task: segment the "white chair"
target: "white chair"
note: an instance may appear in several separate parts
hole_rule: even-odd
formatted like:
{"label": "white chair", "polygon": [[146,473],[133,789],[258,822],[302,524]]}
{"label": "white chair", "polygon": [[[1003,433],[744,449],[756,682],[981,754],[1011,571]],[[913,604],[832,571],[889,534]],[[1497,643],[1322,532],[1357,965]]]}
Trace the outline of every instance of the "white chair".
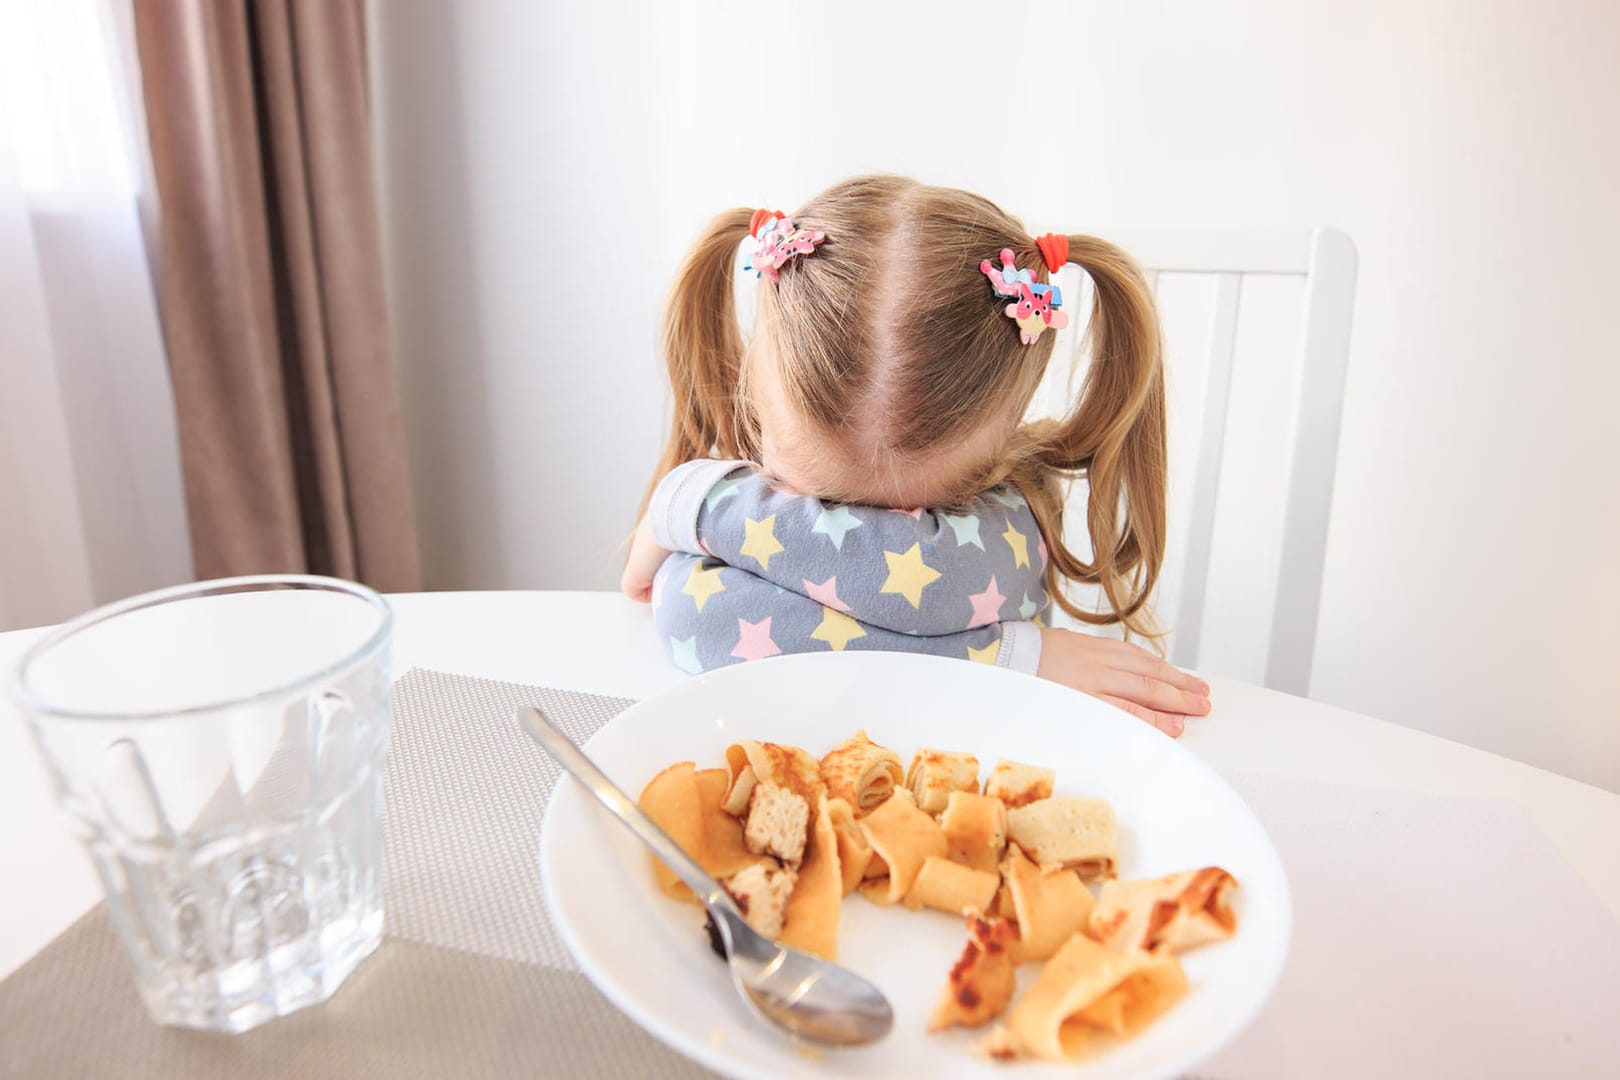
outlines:
{"label": "white chair", "polygon": [[[1153,606],[1161,625],[1171,628],[1168,657],[1179,665],[1261,681],[1271,688],[1302,695],[1308,692],[1316,634],[1355,288],[1356,252],[1350,237],[1333,228],[1292,231],[1222,232],[1097,231],[1130,252],[1148,272],[1165,326],[1170,455],[1169,526],[1165,567]],[[1084,336],[1093,293],[1083,272],[1070,265],[1059,278],[1072,325],[1059,335],[1051,367],[1033,403],[1030,415],[1062,415],[1090,365]],[[1066,533],[1072,546],[1087,553],[1084,483],[1071,492]],[[1228,423],[1232,411],[1242,411],[1242,423]],[[1235,375],[1243,393],[1233,396]]]}

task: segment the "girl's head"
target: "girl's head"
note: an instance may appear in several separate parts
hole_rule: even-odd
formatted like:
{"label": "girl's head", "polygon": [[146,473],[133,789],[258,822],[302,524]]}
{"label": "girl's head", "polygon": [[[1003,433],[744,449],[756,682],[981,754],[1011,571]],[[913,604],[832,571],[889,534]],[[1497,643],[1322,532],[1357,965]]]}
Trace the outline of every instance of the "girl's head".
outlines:
{"label": "girl's head", "polygon": [[[759,281],[753,334],[745,347],[733,301],[733,276],[742,272],[739,248],[754,212],[734,210],[715,219],[679,274],[667,312],[665,349],[675,400],[675,424],[655,481],[679,462],[715,454],[754,460],[794,489],[835,501],[901,507],[950,505],[1006,480],[1018,485],[1038,517],[1050,556],[1047,584],[1064,609],[1090,623],[1123,622],[1133,632],[1151,634],[1143,607],[1162,563],[1165,509],[1164,399],[1158,324],[1151,296],[1129,257],[1108,243],[1087,236],[1069,236],[1069,259],[1090,274],[1096,293],[1090,324],[1094,359],[1074,409],[1063,419],[1021,422],[1051,356],[1055,334],[1043,333],[1028,345],[979,265],[1005,248],[1043,284],[1049,277],[1036,242],[1017,220],[980,196],[891,176],[868,176],[837,184],[790,215],[800,227],[825,232],[825,242],[781,267],[778,281]],[[1086,478],[1092,559],[1083,561],[1063,543],[1063,479]],[[1101,585],[1113,611],[1099,615],[1078,608],[1064,595],[1059,578]]]}

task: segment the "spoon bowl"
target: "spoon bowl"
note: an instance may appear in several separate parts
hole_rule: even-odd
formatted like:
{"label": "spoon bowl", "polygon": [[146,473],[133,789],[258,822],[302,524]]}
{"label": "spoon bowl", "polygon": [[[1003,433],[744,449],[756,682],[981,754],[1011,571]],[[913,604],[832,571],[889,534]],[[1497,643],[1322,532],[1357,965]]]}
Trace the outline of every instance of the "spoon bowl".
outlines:
{"label": "spoon bowl", "polygon": [[525,706],[516,710],[516,718],[525,731],[673,870],[704,904],[729,967],[734,986],[753,1012],[800,1039],[828,1046],[860,1046],[882,1038],[893,1028],[893,1010],[886,998],[870,981],[845,968],[770,941],[749,926],[725,889],[683,850],[538,709]]}

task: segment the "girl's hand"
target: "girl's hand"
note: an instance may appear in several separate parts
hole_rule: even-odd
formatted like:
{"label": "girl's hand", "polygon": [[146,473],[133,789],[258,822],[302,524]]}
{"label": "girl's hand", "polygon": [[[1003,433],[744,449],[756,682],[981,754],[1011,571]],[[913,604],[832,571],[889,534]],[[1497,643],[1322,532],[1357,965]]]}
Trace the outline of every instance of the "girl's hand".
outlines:
{"label": "girl's hand", "polygon": [[1175,667],[1133,644],[1058,628],[1043,628],[1038,675],[1100,698],[1148,722],[1174,738],[1183,732],[1186,717],[1207,715],[1211,709],[1208,685],[1202,680]]}
{"label": "girl's hand", "polygon": [[626,565],[621,578],[621,591],[633,600],[645,603],[650,601],[654,576],[670,552],[658,546],[654,538],[649,519],[644,516],[637,526]]}

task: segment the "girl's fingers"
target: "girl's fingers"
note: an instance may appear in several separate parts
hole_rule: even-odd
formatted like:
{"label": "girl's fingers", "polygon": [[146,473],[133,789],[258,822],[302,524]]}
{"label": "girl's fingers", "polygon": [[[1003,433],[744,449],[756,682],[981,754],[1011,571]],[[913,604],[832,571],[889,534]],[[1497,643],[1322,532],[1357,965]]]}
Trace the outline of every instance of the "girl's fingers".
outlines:
{"label": "girl's fingers", "polygon": [[1102,700],[1119,708],[1154,726],[1171,737],[1177,737],[1184,732],[1184,720],[1182,716],[1151,709],[1127,699],[1104,693],[1096,695]]}
{"label": "girl's fingers", "polygon": [[1181,689],[1207,697],[1209,693],[1209,685],[1198,677],[1180,669],[1136,645],[1114,639],[1100,639],[1111,643],[1108,653],[1110,662],[1121,669],[1152,677]]}
{"label": "girl's fingers", "polygon": [[1149,708],[1172,714],[1198,716],[1206,714],[1211,709],[1208,699],[1192,691],[1184,690],[1150,675],[1114,668],[1107,668],[1099,673],[1099,688],[1102,692],[1130,700]]}

